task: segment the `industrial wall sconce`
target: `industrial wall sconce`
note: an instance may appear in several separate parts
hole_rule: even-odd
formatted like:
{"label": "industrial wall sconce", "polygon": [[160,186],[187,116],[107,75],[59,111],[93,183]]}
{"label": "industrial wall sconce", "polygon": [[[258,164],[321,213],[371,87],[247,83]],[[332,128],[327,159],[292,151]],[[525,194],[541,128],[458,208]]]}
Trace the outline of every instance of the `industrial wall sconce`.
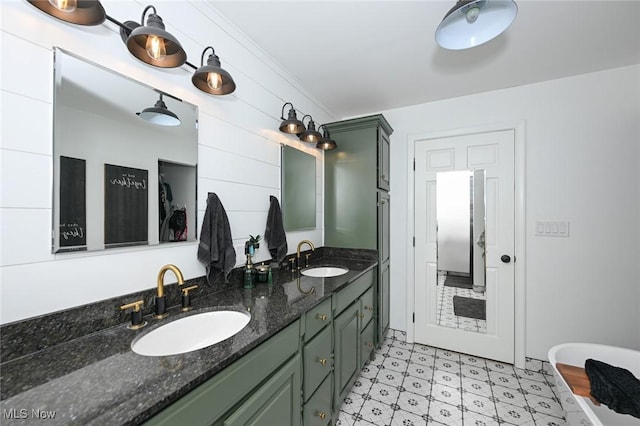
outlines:
{"label": "industrial wall sconce", "polygon": [[513,22],[517,14],[517,4],[512,0],[458,0],[455,6],[449,10],[437,28],[435,35],[436,41],[442,48],[453,50],[461,50],[477,46],[486,43],[504,32]]}
{"label": "industrial wall sconce", "polygon": [[[203,50],[201,58],[201,66],[197,69],[192,78],[192,83],[199,89],[204,92],[216,95],[223,95],[231,93],[235,90],[236,86],[230,74],[225,70],[221,68],[221,64],[219,58],[215,53],[214,47],[208,46]],[[204,65],[204,61],[205,53],[211,48],[211,53],[207,60],[207,65]]]}
{"label": "industrial wall sconce", "polygon": [[[138,59],[150,65],[162,68],[173,68],[181,66],[186,62],[187,56],[179,41],[170,33],[166,31],[162,18],[158,15],[154,6],[147,6],[143,11],[140,25],[132,21],[126,21],[124,24],[128,31],[121,27],[120,33],[122,38],[131,54]],[[147,26],[144,25],[144,18],[149,10],[154,10],[147,19]]]}
{"label": "industrial wall sconce", "polygon": [[[292,103],[286,102],[282,108],[280,120],[283,120],[278,128],[282,132],[290,134],[296,134],[302,142],[316,143],[316,148],[327,150],[329,149],[333,149],[338,146],[334,141],[330,139],[328,130],[322,124],[316,131],[315,123],[310,115],[304,115],[302,120],[298,120],[296,111]],[[290,107],[287,118],[284,118],[284,114],[285,108],[289,105]],[[308,123],[305,127],[304,120],[308,117],[309,119]],[[318,130],[324,128],[322,135]]]}
{"label": "industrial wall sconce", "polygon": [[305,117],[309,117],[309,121],[306,128],[302,133],[298,134],[298,136],[301,140],[305,142],[314,143],[320,140],[323,136],[315,129],[315,124],[311,116],[307,114],[302,119],[303,125]]}
{"label": "industrial wall sconce", "polygon": [[318,130],[323,129],[322,135],[321,139],[317,142],[316,147],[317,148],[325,150],[331,150],[337,148],[337,143],[330,138],[330,134],[325,125],[323,124],[318,127]]}
{"label": "industrial wall sconce", "polygon": [[[293,105],[289,101],[283,105],[280,119],[283,120],[279,128],[279,130],[285,133],[292,134],[300,134],[306,130],[304,125],[302,121],[298,120],[296,112]],[[286,120],[284,117],[284,110],[287,105],[290,105],[291,107],[288,113],[288,117]]]}
{"label": "industrial wall sconce", "polygon": [[106,18],[106,13],[99,1],[73,0],[26,0],[31,4],[42,11],[54,17],[63,21],[79,25],[92,26],[102,24]]}
{"label": "industrial wall sconce", "polygon": [[[120,27],[120,36],[133,56],[146,64],[161,68],[173,68],[186,65],[196,70],[192,78],[192,83],[200,90],[206,93],[216,95],[223,95],[231,93],[235,90],[236,86],[230,74],[220,67],[220,61],[212,47],[206,47],[202,54],[201,67],[197,67],[187,61],[187,56],[179,41],[170,33],[166,31],[162,18],[158,16],[154,6],[147,6],[142,13],[141,23],[130,21],[121,22],[107,15],[99,0],[26,0],[32,5],[51,16],[66,22],[81,25],[98,25],[103,23],[105,19]],[[204,61],[204,54],[209,48],[212,52],[206,66],[202,66]],[[153,12],[148,16],[146,27],[143,21],[149,10]],[[204,79],[204,84],[199,83]]]}
{"label": "industrial wall sconce", "polygon": [[153,124],[165,126],[177,126],[181,124],[181,121],[177,115],[168,109],[163,100],[163,93],[160,91],[159,99],[153,107],[145,108],[142,112],[136,113],[140,118]]}

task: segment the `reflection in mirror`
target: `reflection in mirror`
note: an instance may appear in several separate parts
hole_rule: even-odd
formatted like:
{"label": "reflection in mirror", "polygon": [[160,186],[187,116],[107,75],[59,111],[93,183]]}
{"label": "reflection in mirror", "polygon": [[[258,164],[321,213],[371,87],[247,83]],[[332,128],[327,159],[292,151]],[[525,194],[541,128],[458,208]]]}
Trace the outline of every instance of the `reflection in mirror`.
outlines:
{"label": "reflection in mirror", "polygon": [[437,256],[438,267],[437,294],[437,321],[438,325],[485,333],[487,329],[486,318],[485,265],[485,170],[475,170],[473,171],[460,171],[438,172],[436,178]]}
{"label": "reflection in mirror", "polygon": [[[116,247],[196,240],[197,120],[196,107],[164,93],[55,48],[55,62],[53,164],[53,253],[83,250],[99,250]],[[158,102],[161,93],[165,107],[178,117],[182,123],[174,127],[161,126],[142,119],[138,114]]]}
{"label": "reflection in mirror", "polygon": [[316,157],[289,146],[282,145],[282,209],[284,230],[288,231],[314,229],[316,224]]}

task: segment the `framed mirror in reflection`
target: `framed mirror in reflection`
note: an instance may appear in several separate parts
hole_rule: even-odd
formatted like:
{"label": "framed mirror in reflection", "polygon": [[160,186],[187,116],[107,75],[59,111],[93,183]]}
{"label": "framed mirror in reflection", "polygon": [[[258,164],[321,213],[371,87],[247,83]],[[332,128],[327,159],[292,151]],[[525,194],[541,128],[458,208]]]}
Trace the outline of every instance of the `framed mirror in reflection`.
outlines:
{"label": "framed mirror in reflection", "polygon": [[54,52],[53,159],[53,252],[92,251],[125,246],[154,245],[196,240],[196,194],[198,147],[197,108],[174,97],[56,48]]}
{"label": "framed mirror in reflection", "polygon": [[437,321],[438,325],[485,333],[487,329],[486,313],[485,236],[486,230],[485,207],[485,170],[458,171],[438,172],[436,176],[437,260],[438,267],[437,292]]}
{"label": "framed mirror in reflection", "polygon": [[286,231],[312,229],[316,228],[316,157],[289,146],[282,145],[282,174],[281,178],[283,226]]}

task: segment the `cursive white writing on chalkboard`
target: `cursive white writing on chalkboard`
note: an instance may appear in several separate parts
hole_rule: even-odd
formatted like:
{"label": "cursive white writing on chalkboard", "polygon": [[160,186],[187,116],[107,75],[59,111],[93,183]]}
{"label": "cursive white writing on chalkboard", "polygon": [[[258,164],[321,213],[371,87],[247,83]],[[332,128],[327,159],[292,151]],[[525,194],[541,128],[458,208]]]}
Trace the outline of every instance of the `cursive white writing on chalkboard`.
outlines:
{"label": "cursive white writing on chalkboard", "polygon": [[137,190],[142,189],[142,190],[146,189],[146,180],[142,179],[141,181],[137,180],[135,175],[129,174],[122,174],[122,176],[117,178],[111,179],[109,180],[112,185],[117,185],[128,188],[132,188]]}
{"label": "cursive white writing on chalkboard", "polygon": [[72,238],[84,238],[84,231],[83,227],[76,223],[72,223],[70,224],[60,224],[60,236],[65,240]]}

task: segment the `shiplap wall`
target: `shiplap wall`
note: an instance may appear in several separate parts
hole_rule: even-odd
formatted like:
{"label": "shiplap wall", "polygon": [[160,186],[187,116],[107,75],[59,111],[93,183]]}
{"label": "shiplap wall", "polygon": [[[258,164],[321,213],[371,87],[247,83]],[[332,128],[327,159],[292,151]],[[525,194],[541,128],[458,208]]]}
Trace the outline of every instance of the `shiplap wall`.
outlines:
{"label": "shiplap wall", "polygon": [[[159,1],[154,4],[168,30],[178,38],[187,52],[189,62],[199,66],[202,49],[211,44],[236,82],[237,90],[231,96],[215,97],[199,91],[191,84],[192,69],[188,66],[167,70],[150,67],[132,57],[121,40],[117,26],[109,22],[95,27],[76,26],[51,18],[24,1],[0,1],[1,33],[0,117],[1,121],[0,268],[0,323],[6,323],[153,287],[160,267],[168,262],[178,265],[187,279],[203,275],[205,269],[196,259],[197,243],[83,253],[51,254],[52,200],[52,179],[53,47],[57,47],[179,97],[199,107],[198,217],[200,229],[208,192],[217,192],[229,216],[239,266],[244,263],[244,241],[251,235],[264,234],[270,194],[280,197],[280,144],[289,144],[314,155],[317,163],[316,230],[288,233],[289,253],[304,238],[322,246],[322,207],[323,153],[277,131],[283,102],[292,101],[300,114],[311,114],[318,124],[336,119],[326,108],[306,93],[294,78],[257,47],[207,3],[199,1]],[[128,20],[139,21],[146,2],[102,1],[108,15],[121,22]],[[263,243],[256,257],[258,261],[270,258]]]}

